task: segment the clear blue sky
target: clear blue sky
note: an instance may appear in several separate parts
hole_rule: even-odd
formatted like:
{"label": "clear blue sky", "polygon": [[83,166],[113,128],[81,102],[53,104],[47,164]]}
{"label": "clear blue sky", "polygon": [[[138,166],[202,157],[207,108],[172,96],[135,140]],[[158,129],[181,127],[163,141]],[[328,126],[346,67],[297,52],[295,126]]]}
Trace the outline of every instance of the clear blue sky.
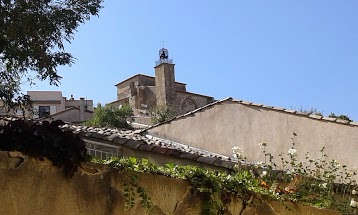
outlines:
{"label": "clear blue sky", "polygon": [[[60,87],[52,87],[46,82],[39,83],[30,90],[61,90],[65,96],[86,97],[96,102],[107,103],[116,100],[116,91],[115,84],[138,73],[154,75],[153,67],[158,57],[158,51],[162,46],[161,40],[166,40],[165,45],[174,61],[177,81],[187,83],[187,91],[213,96],[216,100],[231,97],[269,105],[290,108],[316,108],[327,115],[331,112],[349,115],[354,121],[358,121],[358,101],[357,97],[358,71],[358,0],[255,0],[195,1],[183,0],[179,1],[147,0],[105,0],[99,18],[95,17],[79,28],[72,43],[66,46],[66,50],[72,53],[77,59],[73,66],[59,68],[59,74],[63,77]],[[24,86],[24,91],[31,88]]]}

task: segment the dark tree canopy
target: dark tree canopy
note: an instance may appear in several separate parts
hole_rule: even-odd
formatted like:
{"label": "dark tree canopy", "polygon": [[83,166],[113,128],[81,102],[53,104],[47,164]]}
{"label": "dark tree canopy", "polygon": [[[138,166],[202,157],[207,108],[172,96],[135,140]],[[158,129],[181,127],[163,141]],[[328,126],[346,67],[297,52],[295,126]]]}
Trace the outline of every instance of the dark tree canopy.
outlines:
{"label": "dark tree canopy", "polygon": [[[34,79],[45,80],[49,80],[51,85],[58,85],[61,78],[57,73],[57,66],[70,65],[74,62],[74,57],[69,53],[65,52],[64,47],[64,42],[71,42],[74,33],[79,25],[90,19],[91,16],[98,15],[103,0],[0,0],[0,99],[4,101],[5,106],[10,108],[20,105],[31,105],[29,98],[21,93],[20,86],[22,80],[26,80],[30,81]],[[35,73],[34,77],[28,74],[31,70]]]}

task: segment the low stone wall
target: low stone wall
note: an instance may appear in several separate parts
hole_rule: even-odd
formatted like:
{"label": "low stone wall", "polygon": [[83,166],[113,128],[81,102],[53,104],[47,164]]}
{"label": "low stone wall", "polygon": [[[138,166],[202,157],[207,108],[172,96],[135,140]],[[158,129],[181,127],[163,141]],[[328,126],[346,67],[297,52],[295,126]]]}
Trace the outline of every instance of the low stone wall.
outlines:
{"label": "low stone wall", "polygon": [[[51,162],[46,159],[42,160],[25,156],[17,152],[0,152],[0,214],[29,214],[33,215],[40,214],[64,215],[91,214],[99,215],[106,214],[147,214],[147,209],[142,207],[137,196],[135,205],[130,210],[125,210],[124,185],[127,175],[104,165],[85,163],[81,169],[71,178],[66,178],[60,169],[53,166]],[[190,186],[188,182],[163,176],[143,173],[138,173],[138,184],[144,188],[154,204],[153,214],[201,214],[202,196]],[[242,214],[246,215],[257,214],[295,214],[277,202],[267,202],[263,201],[244,208],[241,199],[232,196],[226,214]],[[331,215],[339,213],[295,204],[288,203],[298,214],[318,214]]]}

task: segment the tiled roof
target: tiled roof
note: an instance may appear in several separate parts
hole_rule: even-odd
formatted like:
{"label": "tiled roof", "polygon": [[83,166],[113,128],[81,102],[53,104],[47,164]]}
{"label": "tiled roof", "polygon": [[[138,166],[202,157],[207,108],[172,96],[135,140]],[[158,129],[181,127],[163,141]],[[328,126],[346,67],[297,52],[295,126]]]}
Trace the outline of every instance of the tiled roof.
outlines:
{"label": "tiled roof", "polygon": [[[99,142],[103,141],[108,142],[116,146],[125,146],[137,150],[147,152],[151,152],[173,157],[190,160],[205,164],[231,169],[237,164],[243,165],[247,165],[251,164],[243,160],[239,160],[234,157],[230,157],[200,149],[176,142],[148,135],[141,135],[139,130],[133,130],[98,127],[75,125],[68,123],[59,127],[65,130],[71,130],[74,134],[78,134],[84,139],[96,140]],[[2,121],[6,122],[17,120],[17,118],[11,117],[0,117],[0,126]]]}
{"label": "tiled roof", "polygon": [[291,114],[308,118],[315,120],[325,121],[328,122],[332,122],[345,125],[354,126],[358,126],[358,122],[349,122],[349,121],[336,118],[326,117],[318,115],[304,113],[294,110],[287,109],[273,106],[269,106],[261,104],[257,104],[252,102],[241,100],[236,100],[231,97],[227,97],[229,98],[222,99],[201,107],[185,114],[177,116],[174,118],[165,122],[153,125],[143,130],[143,132],[152,128],[159,126],[163,124],[166,124],[179,119],[184,118],[188,116],[204,110],[209,108],[213,106],[227,101],[248,106],[253,106],[262,108],[275,111]]}
{"label": "tiled roof", "polygon": [[78,134],[85,139],[88,138],[111,142],[114,145],[120,145],[141,151],[146,151],[179,158],[192,160],[197,162],[231,169],[239,162],[235,157],[229,157],[200,149],[183,144],[159,138],[149,135],[141,135],[139,130],[131,130],[121,129],[105,128],[93,127],[65,124],[61,128],[71,130],[73,133]]}

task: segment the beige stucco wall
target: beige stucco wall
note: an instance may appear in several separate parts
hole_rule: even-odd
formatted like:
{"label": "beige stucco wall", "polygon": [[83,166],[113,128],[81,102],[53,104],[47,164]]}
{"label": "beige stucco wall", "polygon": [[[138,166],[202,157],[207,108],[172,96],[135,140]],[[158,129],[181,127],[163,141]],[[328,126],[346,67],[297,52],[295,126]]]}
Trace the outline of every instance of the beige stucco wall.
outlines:
{"label": "beige stucco wall", "polygon": [[[46,159],[42,160],[28,157],[16,152],[0,152],[0,214],[11,214],[18,215],[23,214],[40,215],[44,214],[59,215],[93,215],[148,214],[145,208],[141,206],[138,194],[135,199],[136,203],[134,207],[129,210],[125,210],[124,183],[129,177],[115,169],[111,169],[107,166],[90,163],[83,163],[79,171],[71,178],[64,177],[63,172]],[[192,215],[201,214],[201,208],[203,203],[201,194],[194,191],[187,181],[180,180],[158,175],[142,173],[136,173],[138,177],[138,184],[144,188],[154,204],[153,215],[161,215],[168,214],[179,215],[188,214]],[[242,200],[236,197],[232,197],[225,215],[238,214],[252,215],[257,214],[265,214],[269,215],[284,214],[290,215],[294,213],[285,209],[283,205],[275,202],[263,202],[243,209]],[[299,214],[334,215],[339,213],[290,203],[286,203]]]}
{"label": "beige stucco wall", "polygon": [[[66,100],[65,102],[65,106],[66,108],[73,107],[78,107],[79,109],[80,105],[80,102],[82,101],[78,100]],[[87,108],[86,110],[93,111],[93,100],[84,100],[84,105],[88,107]]]}
{"label": "beige stucco wall", "polygon": [[31,99],[32,100],[36,101],[37,100],[43,100],[62,101],[62,92],[60,91],[27,91],[27,95],[29,95]]}
{"label": "beige stucco wall", "polygon": [[[56,114],[50,117],[54,120],[62,120],[66,122],[81,122],[80,117],[80,110],[78,109],[73,109],[59,113]],[[89,112],[85,112],[84,115],[84,120],[86,120],[90,119],[93,115],[93,113]]]}
{"label": "beige stucco wall", "polygon": [[251,106],[247,106],[234,102],[226,101],[178,120],[150,129],[148,132],[154,136],[168,139],[226,155],[232,155],[232,146],[239,146],[243,148],[245,156],[251,161],[263,161],[264,157],[261,149],[259,148],[258,143],[265,142],[268,144],[267,150],[273,153],[276,157],[276,163],[281,162],[277,156],[281,152],[286,153],[291,146],[293,133],[297,134],[295,140],[300,159],[305,161],[304,154],[308,151],[311,158],[320,158],[321,154],[317,151],[326,146],[326,152],[330,159],[335,159],[354,168],[358,168],[358,160],[355,158],[358,150],[358,127],[357,127],[319,120],[297,115],[285,113],[268,109]]}

